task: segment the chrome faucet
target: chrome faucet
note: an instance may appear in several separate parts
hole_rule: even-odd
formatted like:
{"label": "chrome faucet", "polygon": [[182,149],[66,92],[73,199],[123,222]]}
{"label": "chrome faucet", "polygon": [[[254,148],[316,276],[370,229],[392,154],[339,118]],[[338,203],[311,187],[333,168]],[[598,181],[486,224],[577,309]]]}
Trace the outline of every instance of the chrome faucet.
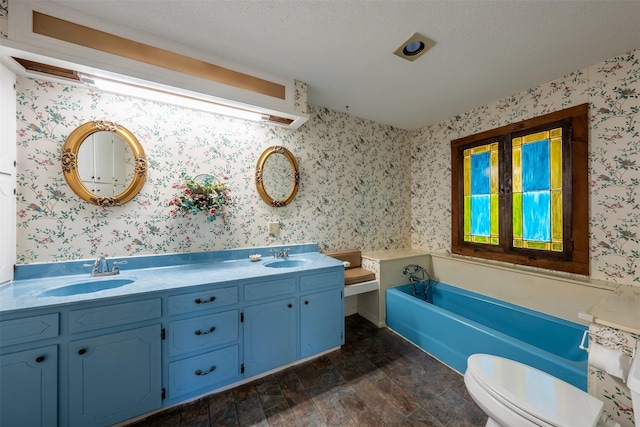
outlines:
{"label": "chrome faucet", "polygon": [[113,266],[111,271],[109,271],[108,263],[105,255],[102,255],[97,258],[93,264],[84,264],[84,266],[92,266],[93,268],[91,273],[91,277],[110,276],[119,274],[119,270],[118,266],[122,265],[127,263],[127,261],[114,261],[112,264]]}
{"label": "chrome faucet", "polygon": [[289,251],[293,249],[291,248],[285,248],[287,249],[279,250],[275,249],[271,249],[270,252],[274,254],[274,256],[273,254],[274,259],[282,258],[284,259],[288,258],[289,254]]}

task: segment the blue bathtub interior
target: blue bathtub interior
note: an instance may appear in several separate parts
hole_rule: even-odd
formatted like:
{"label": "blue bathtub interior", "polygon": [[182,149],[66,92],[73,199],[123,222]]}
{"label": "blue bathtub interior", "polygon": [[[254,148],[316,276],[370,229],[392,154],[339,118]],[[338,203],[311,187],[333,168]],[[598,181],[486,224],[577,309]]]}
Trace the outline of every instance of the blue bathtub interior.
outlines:
{"label": "blue bathtub interior", "polygon": [[534,367],[557,377],[585,391],[587,387],[587,353],[578,347],[587,326],[565,320],[436,281],[431,281],[430,294],[433,303],[425,302],[423,298],[416,297],[413,283],[386,290],[386,322],[388,327],[417,345],[444,363],[461,373],[465,373],[467,359],[471,354],[484,353],[506,357]]}

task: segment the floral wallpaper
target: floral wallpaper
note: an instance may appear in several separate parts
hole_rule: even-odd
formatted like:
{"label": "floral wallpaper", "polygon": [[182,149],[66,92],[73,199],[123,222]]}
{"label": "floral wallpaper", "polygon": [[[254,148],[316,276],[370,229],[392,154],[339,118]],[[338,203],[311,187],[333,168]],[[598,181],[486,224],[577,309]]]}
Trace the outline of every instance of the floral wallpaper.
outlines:
{"label": "floral wallpaper", "polygon": [[[355,247],[365,250],[402,247],[409,244],[410,146],[407,132],[333,111],[309,106],[310,119],[300,130],[290,130],[163,104],[95,91],[84,87],[19,77],[17,87],[18,152],[17,237],[18,264],[90,258],[102,253],[113,256],[204,251],[275,244],[318,242],[324,251]],[[122,207],[102,208],[84,202],[69,188],[62,174],[60,152],[66,138],[73,129],[85,122],[101,119],[117,122],[133,133],[144,147],[149,163],[148,179],[139,195]],[[272,208],[264,203],[255,189],[254,173],[259,154],[272,145],[281,145],[290,150],[298,161],[301,175],[300,188],[294,201],[285,208]],[[227,208],[226,220],[207,221],[206,215],[171,216],[169,201],[178,195],[182,175],[192,176],[211,173],[228,184],[232,201]],[[282,234],[276,238],[268,236],[267,225],[269,221],[280,221]],[[296,85],[297,99],[306,99],[306,87],[300,83]]]}
{"label": "floral wallpaper", "polygon": [[450,158],[450,141],[459,138],[504,125],[584,103],[590,103],[590,206],[591,278],[640,286],[640,53],[638,49],[550,82],[456,116],[413,133],[411,158],[412,194],[411,204],[412,218],[411,242],[413,247],[439,252],[447,252],[450,248],[451,218],[450,203],[451,181]]}
{"label": "floral wallpaper", "polygon": [[8,0],[0,0],[0,38],[8,38]]}
{"label": "floral wallpaper", "polygon": [[[170,252],[186,252],[279,243],[318,242],[326,251],[356,246],[365,251],[408,246],[444,253],[450,249],[450,140],[586,102],[590,103],[590,200],[591,278],[640,286],[640,204],[638,200],[640,145],[640,48],[414,132],[408,132],[307,104],[306,84],[296,81],[294,109],[311,114],[311,120],[297,132],[89,90],[81,87],[20,78],[18,82],[18,263],[87,258],[103,252],[113,256]],[[116,120],[138,136],[150,159],[149,178],[140,195],[127,205],[109,210],[83,204],[69,189],[59,169],[59,150],[69,132],[81,123],[96,119]],[[170,218],[167,205],[181,174],[193,175],[210,172],[227,179],[233,198],[226,226],[221,220],[210,223],[197,216]],[[270,145],[282,145],[291,150],[301,164],[301,188],[292,205],[279,209],[267,207],[258,197],[253,184],[253,170],[259,154]],[[0,0],[0,38],[7,38],[8,0]],[[280,220],[282,232],[278,242],[267,235],[266,223]]]}
{"label": "floral wallpaper", "polygon": [[[621,427],[634,427],[634,410],[631,392],[626,382],[626,378],[621,378],[616,375],[612,375],[602,368],[590,365],[588,367],[588,387],[589,393],[599,398],[604,404],[604,412],[608,418],[619,423]],[[608,349],[620,352],[620,359],[626,357],[629,361],[633,356],[633,352],[636,347],[640,337],[636,334],[613,328],[592,323],[589,328],[589,348],[595,343]]]}

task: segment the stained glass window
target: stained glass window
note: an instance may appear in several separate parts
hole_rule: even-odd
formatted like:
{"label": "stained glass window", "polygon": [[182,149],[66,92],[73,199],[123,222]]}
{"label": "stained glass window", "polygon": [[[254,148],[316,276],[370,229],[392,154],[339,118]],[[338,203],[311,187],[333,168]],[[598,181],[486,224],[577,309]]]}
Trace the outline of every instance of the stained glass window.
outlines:
{"label": "stained glass window", "polygon": [[499,245],[499,213],[498,182],[499,178],[498,169],[499,163],[498,142],[487,144],[467,149],[464,152],[464,240],[470,242],[495,245]]}
{"label": "stained glass window", "polygon": [[551,130],[530,134],[512,139],[512,196],[513,246],[519,248],[563,252],[562,193],[562,127]]}
{"label": "stained glass window", "polygon": [[589,215],[588,210],[589,192],[588,145],[589,125],[588,104],[583,104],[467,136],[451,141],[452,204],[451,209],[451,253],[459,255],[589,275]]}

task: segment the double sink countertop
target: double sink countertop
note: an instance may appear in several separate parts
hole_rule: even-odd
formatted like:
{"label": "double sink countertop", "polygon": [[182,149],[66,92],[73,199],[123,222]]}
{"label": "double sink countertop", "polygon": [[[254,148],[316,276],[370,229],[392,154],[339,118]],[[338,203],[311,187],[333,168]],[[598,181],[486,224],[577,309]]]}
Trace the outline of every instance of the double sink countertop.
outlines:
{"label": "double sink countertop", "polygon": [[[216,286],[241,280],[263,279],[267,281],[283,275],[332,267],[343,267],[342,262],[319,253],[317,244],[296,244],[288,245],[182,254],[156,255],[107,259],[111,270],[113,261],[127,261],[125,265],[119,266],[121,274],[101,277],[90,277],[93,260],[85,260],[23,265],[17,267],[14,281],[0,286],[0,315],[19,310],[41,308],[72,303],[97,301],[101,299],[136,295],[208,284]],[[269,267],[270,263],[284,259],[274,260],[271,249],[289,249],[288,264]],[[122,281],[115,287],[92,291],[87,291],[84,286],[99,289],[101,284],[115,284],[114,281]],[[261,254],[261,259],[253,262],[248,258],[253,254]],[[74,286],[70,294],[61,287]]]}

